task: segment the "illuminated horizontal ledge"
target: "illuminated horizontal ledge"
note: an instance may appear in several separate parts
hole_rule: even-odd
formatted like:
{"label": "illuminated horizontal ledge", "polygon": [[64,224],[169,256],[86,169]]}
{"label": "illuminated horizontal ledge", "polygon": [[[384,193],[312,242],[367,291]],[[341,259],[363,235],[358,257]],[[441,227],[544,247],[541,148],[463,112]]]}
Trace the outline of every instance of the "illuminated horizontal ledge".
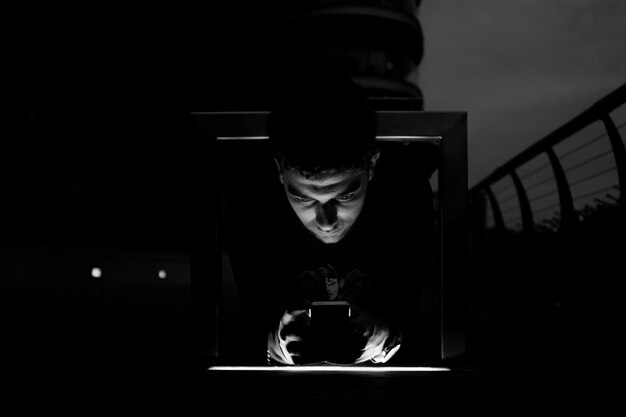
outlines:
{"label": "illuminated horizontal ledge", "polygon": [[[377,136],[375,140],[384,141],[427,141],[440,140],[443,138],[440,136]],[[217,139],[218,141],[239,140],[266,140],[270,138],[267,136],[218,136]]]}
{"label": "illuminated horizontal ledge", "polygon": [[433,372],[450,371],[450,368],[440,367],[393,367],[361,366],[349,367],[351,366],[213,366],[208,368],[209,371],[259,371],[282,372],[371,372],[375,373],[394,372]]}

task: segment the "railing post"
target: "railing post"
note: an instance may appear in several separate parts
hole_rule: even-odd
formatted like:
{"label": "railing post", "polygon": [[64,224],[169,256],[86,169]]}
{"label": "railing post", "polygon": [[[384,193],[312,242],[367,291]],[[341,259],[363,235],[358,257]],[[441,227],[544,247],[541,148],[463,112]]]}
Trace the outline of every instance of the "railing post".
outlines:
{"label": "railing post", "polygon": [[609,114],[607,113],[602,116],[602,120],[605,126],[612,147],[617,169],[618,175],[620,194],[620,202],[623,208],[626,206],[626,196],[623,191],[626,187],[626,150],[619,133]]}
{"label": "railing post", "polygon": [[534,222],[530,205],[526,192],[520,179],[515,170],[512,170],[510,174],[513,180],[519,200],[522,218],[522,225],[524,233],[534,233]]}
{"label": "railing post", "polygon": [[557,156],[552,147],[549,147],[546,151],[552,166],[553,171],[559,195],[559,200],[561,212],[561,227],[566,228],[570,228],[574,226],[578,223],[578,216],[574,208],[572,194],[564,171]]}
{"label": "railing post", "polygon": [[496,230],[500,232],[504,231],[504,223],[502,214],[498,203],[492,190],[490,186],[486,186],[485,189],[491,205],[494,217],[494,221]]}

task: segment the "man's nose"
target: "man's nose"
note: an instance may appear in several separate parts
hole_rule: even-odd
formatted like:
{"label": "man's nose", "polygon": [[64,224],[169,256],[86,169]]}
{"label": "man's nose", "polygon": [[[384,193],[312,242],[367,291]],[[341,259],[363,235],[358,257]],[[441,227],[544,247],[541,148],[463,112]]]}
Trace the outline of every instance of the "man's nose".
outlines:
{"label": "man's nose", "polygon": [[326,203],[319,205],[316,209],[316,222],[319,228],[323,231],[327,232],[332,230],[336,226],[337,222],[337,210],[334,204],[330,201]]}

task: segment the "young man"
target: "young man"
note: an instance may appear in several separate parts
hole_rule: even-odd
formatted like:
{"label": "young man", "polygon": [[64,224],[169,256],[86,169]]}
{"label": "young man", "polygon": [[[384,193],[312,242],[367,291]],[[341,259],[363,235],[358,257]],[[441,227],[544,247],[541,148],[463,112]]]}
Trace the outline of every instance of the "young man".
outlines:
{"label": "young man", "polygon": [[[231,234],[227,244],[237,285],[249,318],[247,326],[265,331],[267,358],[272,363],[291,365],[327,362],[340,364],[385,363],[398,352],[406,329],[417,308],[419,286],[420,248],[413,243],[417,231],[403,206],[411,198],[389,194],[409,191],[395,184],[377,185],[377,168],[381,154],[375,143],[376,119],[361,89],[349,78],[323,76],[286,90],[278,96],[267,120],[276,186],[261,190],[241,183],[236,188],[245,189],[246,198],[233,197],[228,215]],[[317,301],[345,301],[350,307],[350,316],[321,342],[325,332],[311,325],[310,305]],[[400,238],[410,229],[408,243]]]}

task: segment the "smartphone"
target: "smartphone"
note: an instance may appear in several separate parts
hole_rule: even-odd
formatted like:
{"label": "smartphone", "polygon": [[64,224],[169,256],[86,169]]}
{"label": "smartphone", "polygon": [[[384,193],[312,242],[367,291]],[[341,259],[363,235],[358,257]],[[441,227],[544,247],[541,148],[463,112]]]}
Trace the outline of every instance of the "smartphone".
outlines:
{"label": "smartphone", "polygon": [[350,304],[346,301],[318,301],[312,303],[308,311],[312,328],[321,330],[325,329],[329,330],[341,328],[351,317],[351,311]]}
{"label": "smartphone", "polygon": [[351,308],[349,303],[345,301],[324,301],[320,302],[313,302],[308,311],[310,319],[312,342],[312,349],[319,357],[323,361],[335,363],[343,363],[342,350],[346,333],[348,329],[348,323],[351,316]]}

